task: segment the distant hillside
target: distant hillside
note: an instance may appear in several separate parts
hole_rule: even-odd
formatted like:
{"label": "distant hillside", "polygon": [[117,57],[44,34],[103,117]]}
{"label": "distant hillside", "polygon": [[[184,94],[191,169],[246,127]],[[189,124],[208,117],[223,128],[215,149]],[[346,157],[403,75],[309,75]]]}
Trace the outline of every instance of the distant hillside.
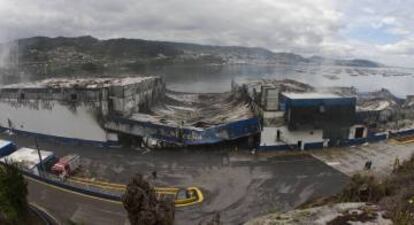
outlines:
{"label": "distant hillside", "polygon": [[59,37],[55,38],[41,37],[36,37],[18,40],[13,43],[4,44],[0,45],[0,64],[3,73],[10,73],[14,72],[27,73],[34,75],[59,75],[92,73],[135,72],[139,71],[144,67],[150,65],[158,66],[176,64],[194,65],[217,64],[255,64],[294,65],[304,63],[324,63],[328,61],[334,65],[376,67],[381,66],[377,63],[365,60],[329,60],[319,57],[306,58],[292,53],[275,53],[266,49],[234,46],[215,46],[181,43],[119,38],[121,39],[99,40],[90,36],[84,36],[73,38]]}
{"label": "distant hillside", "polygon": [[308,58],[309,62],[315,64],[319,64],[324,65],[322,64],[335,65],[342,66],[361,67],[380,67],[385,66],[379,63],[367,60],[361,59],[343,60],[331,59],[325,58],[318,56],[313,56]]}

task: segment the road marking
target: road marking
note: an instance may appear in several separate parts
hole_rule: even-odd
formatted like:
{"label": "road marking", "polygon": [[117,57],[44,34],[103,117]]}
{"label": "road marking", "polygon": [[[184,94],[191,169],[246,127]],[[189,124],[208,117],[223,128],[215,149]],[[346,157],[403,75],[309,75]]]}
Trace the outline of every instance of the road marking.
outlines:
{"label": "road marking", "polygon": [[[24,177],[27,177],[25,178],[30,180],[49,187],[55,189],[65,192],[85,197],[96,200],[108,202],[113,204],[122,205],[124,204],[120,201],[111,200],[94,196],[73,191],[53,185],[47,183],[27,176]],[[188,200],[181,202],[176,203],[177,208],[190,206],[193,205],[202,203],[204,201],[204,197],[202,193],[198,188],[194,187],[193,187],[188,188],[194,191],[195,191],[198,196],[198,199],[189,199],[193,201],[189,202],[188,201]],[[174,189],[172,188],[164,188],[166,189]],[[162,189],[164,189],[163,188],[159,188]]]}
{"label": "road marking", "polygon": [[100,201],[104,201],[110,203],[120,205],[124,204],[120,201],[111,200],[94,196],[89,195],[73,191],[63,188],[53,185],[47,183],[42,181],[37,180],[27,176],[25,176],[26,178],[27,179],[49,187],[53,189],[56,189],[65,192],[92,199]]}

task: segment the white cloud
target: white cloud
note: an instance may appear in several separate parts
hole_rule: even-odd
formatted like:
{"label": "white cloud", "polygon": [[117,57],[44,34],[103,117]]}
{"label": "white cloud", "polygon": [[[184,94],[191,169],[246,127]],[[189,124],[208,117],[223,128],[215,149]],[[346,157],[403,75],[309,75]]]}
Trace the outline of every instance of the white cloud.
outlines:
{"label": "white cloud", "polygon": [[179,41],[187,41],[211,44],[261,46],[276,50],[305,49],[309,46],[318,45],[323,42],[325,37],[335,34],[339,28],[338,23],[340,15],[333,7],[329,0],[307,0],[285,1],[261,0],[254,1],[246,0],[235,0],[231,1],[217,0],[166,0],[160,1],[146,0],[102,1],[59,0],[55,1],[29,0],[12,1],[2,0],[0,4],[0,29],[4,31],[0,38],[4,40],[35,35],[47,35],[51,36],[64,35],[76,36],[85,34],[89,34],[103,38],[114,37],[124,37]]}
{"label": "white cloud", "polygon": [[[159,1],[149,0],[50,0],[0,0],[0,41],[39,35],[46,36],[70,36],[91,35],[101,38],[111,38],[120,37],[189,42],[208,44],[258,46],[277,51],[289,51],[308,55],[315,54],[336,57],[352,57],[379,60],[385,63],[399,63],[398,58],[404,53],[405,59],[414,56],[410,46],[413,35],[411,31],[414,26],[414,3],[402,0],[391,1],[383,0],[352,0],[348,1],[332,0],[166,0]],[[359,26],[372,26],[378,29],[383,28],[388,32],[401,38],[398,43],[388,43],[381,45],[361,41],[345,35],[343,31],[352,29]]]}

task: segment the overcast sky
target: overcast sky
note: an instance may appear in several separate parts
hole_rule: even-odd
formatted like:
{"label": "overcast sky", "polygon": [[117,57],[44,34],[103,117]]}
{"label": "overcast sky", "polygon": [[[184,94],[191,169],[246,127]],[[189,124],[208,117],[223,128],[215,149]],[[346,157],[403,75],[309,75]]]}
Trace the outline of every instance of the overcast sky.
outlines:
{"label": "overcast sky", "polygon": [[391,65],[414,67],[411,63],[414,59],[414,1],[410,0],[0,0],[0,41],[6,41],[18,38],[37,36],[71,36],[90,35],[103,39],[120,37],[189,42],[205,44],[236,45],[263,47],[275,51],[285,51],[303,54],[304,56],[319,55],[340,58],[363,58],[375,60]]}

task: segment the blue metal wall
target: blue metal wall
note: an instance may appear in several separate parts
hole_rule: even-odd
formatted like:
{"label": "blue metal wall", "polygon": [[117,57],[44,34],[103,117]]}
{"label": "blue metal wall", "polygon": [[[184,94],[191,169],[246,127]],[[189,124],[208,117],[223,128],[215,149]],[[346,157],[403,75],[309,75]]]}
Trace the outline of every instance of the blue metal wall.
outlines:
{"label": "blue metal wall", "polygon": [[[114,142],[110,141],[106,142],[93,141],[77,139],[73,138],[69,138],[57,136],[41,134],[40,133],[36,133],[25,131],[13,129],[12,132],[17,134],[20,135],[27,136],[31,136],[44,140],[56,141],[60,143],[76,145],[79,144],[91,145],[101,147],[110,147],[119,144],[118,142]],[[8,130],[8,128],[2,127],[0,127],[0,132]]]}
{"label": "blue metal wall", "polygon": [[[10,155],[12,153],[16,150],[16,146],[13,142],[5,141],[4,140],[5,144],[4,146],[0,147],[0,158],[1,158],[5,156]],[[3,141],[2,139],[1,141]]]}
{"label": "blue metal wall", "polygon": [[[128,133],[132,135],[138,135],[147,136],[171,143],[177,143],[189,145],[212,144],[228,140],[232,140],[260,133],[261,129],[260,121],[259,117],[255,117],[226,124],[214,126],[206,129],[196,129],[175,127],[147,122],[133,120],[120,117],[112,117],[110,120],[121,125],[127,124],[132,129],[124,130],[123,131],[122,126],[109,128],[119,132]],[[135,132],[139,129],[140,133]]]}
{"label": "blue metal wall", "polygon": [[304,146],[304,150],[318,149],[322,149],[324,146],[323,147],[323,142],[315,142],[313,143],[306,143]]}
{"label": "blue metal wall", "polygon": [[324,105],[325,106],[355,106],[356,104],[356,98],[354,97],[347,97],[329,98],[301,99],[292,99],[287,97],[283,95],[281,95],[280,103],[280,107],[283,111],[287,111],[290,107],[307,107]]}

